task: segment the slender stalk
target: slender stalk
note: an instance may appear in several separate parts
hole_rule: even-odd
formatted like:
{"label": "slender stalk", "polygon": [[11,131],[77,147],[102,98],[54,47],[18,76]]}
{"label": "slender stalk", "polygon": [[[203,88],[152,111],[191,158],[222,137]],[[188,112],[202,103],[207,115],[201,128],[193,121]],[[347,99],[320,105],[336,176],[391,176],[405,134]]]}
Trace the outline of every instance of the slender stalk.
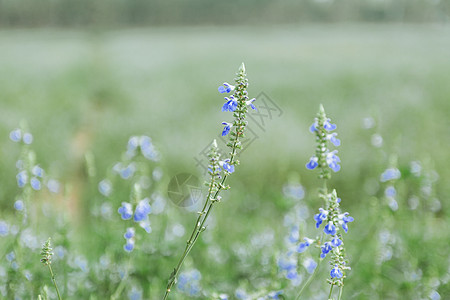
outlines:
{"label": "slender stalk", "polygon": [[312,281],[316,274],[322,261],[323,260],[319,260],[319,262],[315,269],[314,270],[313,274],[311,274],[311,275],[302,287],[300,291],[296,298],[296,300],[299,300],[303,292],[309,285]]}
{"label": "slender stalk", "polygon": [[343,286],[340,286],[339,289],[339,293],[338,300],[341,300],[341,298],[343,291]]}
{"label": "slender stalk", "polygon": [[51,275],[51,278],[56,290],[58,298],[60,300],[62,299],[60,295],[60,294],[56,281],[55,276],[53,272],[50,264],[47,264],[48,267]]}
{"label": "slender stalk", "polygon": [[334,285],[332,285],[330,286],[330,290],[328,298],[330,300],[333,298],[331,298],[332,292]]}

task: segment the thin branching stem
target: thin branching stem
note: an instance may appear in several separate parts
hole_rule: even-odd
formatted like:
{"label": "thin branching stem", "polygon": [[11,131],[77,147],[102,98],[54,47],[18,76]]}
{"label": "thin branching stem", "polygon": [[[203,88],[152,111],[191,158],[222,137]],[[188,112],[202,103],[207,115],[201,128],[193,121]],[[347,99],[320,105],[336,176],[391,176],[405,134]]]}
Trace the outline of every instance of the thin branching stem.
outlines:
{"label": "thin branching stem", "polygon": [[53,272],[50,264],[47,264],[48,267],[51,275],[51,278],[56,290],[58,298],[60,300],[62,299],[60,295],[60,294],[56,281],[55,276]]}

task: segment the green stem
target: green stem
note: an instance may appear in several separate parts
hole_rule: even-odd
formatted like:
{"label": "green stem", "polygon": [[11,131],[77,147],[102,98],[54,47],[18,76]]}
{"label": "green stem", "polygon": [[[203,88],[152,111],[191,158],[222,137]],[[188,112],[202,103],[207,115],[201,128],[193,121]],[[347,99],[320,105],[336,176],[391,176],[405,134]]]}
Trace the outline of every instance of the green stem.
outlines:
{"label": "green stem", "polygon": [[51,276],[51,278],[55,287],[57,294],[59,300],[61,300],[62,299],[60,295],[60,294],[56,281],[55,276],[53,272],[50,264],[48,264],[48,266]]}
{"label": "green stem", "polygon": [[334,285],[332,285],[330,286],[330,290],[328,298],[330,300],[333,298],[331,298],[332,292]]}
{"label": "green stem", "polygon": [[298,294],[296,298],[296,300],[299,300],[303,292],[309,285],[312,281],[316,274],[322,261],[323,260],[319,260],[319,262],[314,271],[302,287]]}
{"label": "green stem", "polygon": [[340,286],[339,289],[339,293],[338,300],[340,300],[343,292],[343,286]]}

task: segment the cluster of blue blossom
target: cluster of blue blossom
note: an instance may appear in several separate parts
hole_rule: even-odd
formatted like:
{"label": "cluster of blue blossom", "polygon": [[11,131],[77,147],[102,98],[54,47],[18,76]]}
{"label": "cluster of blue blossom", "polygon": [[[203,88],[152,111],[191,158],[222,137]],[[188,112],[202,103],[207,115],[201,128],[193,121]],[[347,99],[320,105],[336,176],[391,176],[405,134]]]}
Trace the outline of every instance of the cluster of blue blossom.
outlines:
{"label": "cluster of blue blossom", "polygon": [[[226,111],[235,112],[238,108],[238,101],[234,95],[229,96],[231,97],[225,97],[226,102],[224,104],[222,108],[222,111]],[[225,82],[221,87],[220,85],[218,89],[220,93],[228,93],[232,92],[235,88],[235,86],[231,85],[230,84]],[[222,136],[226,136],[234,125],[233,123],[223,122],[222,121],[222,125],[224,125],[224,128],[222,132]],[[245,100],[245,104],[246,106],[250,106],[252,109],[256,110],[256,106],[252,103],[257,99],[253,98],[249,100]]]}
{"label": "cluster of blue blossom", "polygon": [[[151,233],[152,230],[150,225],[150,221],[148,217],[152,210],[148,198],[144,198],[138,202],[134,210],[132,204],[128,202],[122,202],[121,206],[118,210],[118,212],[121,216],[122,220],[127,220],[134,219],[132,220],[140,225],[147,233]],[[130,252],[134,249],[135,241],[135,231],[134,227],[128,227],[124,235],[125,240],[126,238],[126,243],[124,246],[124,251]]]}
{"label": "cluster of blue blossom", "polygon": [[[22,152],[21,157],[16,163],[16,167],[18,171],[16,178],[17,184],[19,188],[23,189],[28,186],[32,188],[33,190],[38,191],[42,189],[42,185],[45,184],[49,191],[53,193],[58,193],[60,185],[58,181],[47,177],[44,169],[35,163],[35,153],[27,147]],[[33,141],[33,137],[31,133],[18,129],[14,129],[10,134],[10,138],[12,141],[26,145],[31,145]],[[24,200],[22,199],[17,199],[14,204],[15,209],[19,211],[23,211],[25,207]]]}
{"label": "cluster of blue blossom", "polygon": [[336,124],[332,124],[330,119],[328,118],[322,121],[320,118],[315,118],[315,122],[311,125],[310,130],[311,133],[316,133],[319,139],[323,141],[323,143],[319,143],[318,148],[319,155],[312,156],[309,161],[306,165],[307,168],[311,170],[323,164],[323,159],[328,167],[335,172],[338,172],[340,169],[340,158],[335,154],[339,151],[335,150],[331,151],[322,147],[325,141],[330,141],[335,147],[340,146],[340,140],[336,137],[338,133],[329,133],[337,128]]}
{"label": "cluster of blue blossom", "polygon": [[126,153],[129,159],[137,155],[139,151],[146,159],[154,161],[160,161],[160,155],[153,144],[151,138],[147,136],[132,136],[129,140],[127,146],[127,151]]}
{"label": "cluster of blue blossom", "polygon": [[200,271],[196,269],[191,269],[193,270],[181,272],[179,276],[177,284],[177,288],[183,293],[190,296],[199,296],[202,290],[200,285],[201,275]]}
{"label": "cluster of blue blossom", "polygon": [[[320,208],[319,213],[314,215],[314,219],[316,223],[316,228],[320,227],[322,223],[326,224],[323,229],[323,232],[328,236],[330,236],[330,240],[325,242],[320,246],[321,250],[320,258],[324,259],[328,253],[336,249],[336,255],[341,255],[342,251],[339,247],[343,246],[343,241],[341,240],[340,227],[346,234],[348,231],[348,223],[353,222],[354,218],[350,216],[348,212],[340,213],[340,205],[341,199],[337,197],[336,192],[334,189],[331,194],[325,195],[328,199],[327,203],[329,204],[327,209]],[[342,264],[336,264],[334,268],[330,271],[331,278],[342,278],[343,274],[341,270],[349,268]],[[312,244],[317,241],[308,238],[304,238],[304,242],[299,244],[296,252],[302,253]]]}
{"label": "cluster of blue blossom", "polygon": [[397,192],[394,186],[394,182],[401,177],[401,172],[396,168],[392,167],[387,169],[381,174],[380,179],[381,182],[389,182],[389,185],[385,188],[384,193],[385,196],[388,203],[388,205],[391,209],[393,211],[397,211],[398,209],[398,204],[395,198],[397,194]]}
{"label": "cluster of blue blossom", "polygon": [[[155,148],[150,137],[146,136],[133,136],[129,138],[126,151],[121,162],[117,162],[112,168],[111,175],[117,175],[122,179],[130,181],[134,183],[131,197],[132,203],[123,201],[118,209],[118,212],[123,220],[132,220],[145,230],[148,234],[152,231],[148,215],[154,210],[150,204],[150,199],[141,197],[142,189],[149,188],[151,181],[150,177],[146,174],[148,170],[145,160],[139,160],[139,154],[147,160],[156,161],[160,159],[159,153]],[[125,251],[129,252],[133,251],[135,247],[136,230],[133,226],[129,226],[123,236],[126,240],[124,247]],[[98,187],[99,192],[106,197],[110,197],[113,191],[113,186],[112,182],[108,177],[99,182]],[[151,197],[155,200],[156,206],[156,213],[160,213],[165,203],[161,203],[160,198],[156,194]],[[152,173],[153,181],[160,181],[162,174],[160,168],[155,168]]]}

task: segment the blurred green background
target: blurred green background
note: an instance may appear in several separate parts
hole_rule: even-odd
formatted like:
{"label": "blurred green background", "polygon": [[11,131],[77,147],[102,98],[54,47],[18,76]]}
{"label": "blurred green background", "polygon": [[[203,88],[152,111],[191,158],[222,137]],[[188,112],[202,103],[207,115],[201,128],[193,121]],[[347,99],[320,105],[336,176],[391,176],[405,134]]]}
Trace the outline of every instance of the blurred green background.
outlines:
{"label": "blurred green background", "polygon": [[[450,27],[447,1],[230,1],[226,2],[194,1],[21,1],[0,0],[0,219],[13,224],[19,217],[12,204],[17,193],[15,162],[20,154],[19,146],[8,139],[9,132],[25,119],[35,139],[32,146],[41,165],[65,186],[60,194],[35,196],[35,215],[30,221],[41,243],[50,235],[56,244],[64,243],[68,250],[85,256],[91,267],[89,277],[73,291],[65,286],[66,298],[107,299],[118,284],[118,278],[104,279],[95,272],[95,264],[107,249],[116,260],[111,269],[128,259],[123,250],[122,223],[116,211],[121,201],[129,201],[126,187],[114,197],[112,219],[104,221],[91,213],[104,201],[97,190],[97,184],[120,157],[131,135],[150,135],[161,154],[164,177],[157,189],[165,196],[170,177],[182,172],[203,176],[194,159],[222,130],[221,121],[230,121],[231,115],[220,111],[224,101],[216,88],[225,81],[232,82],[241,61],[246,63],[251,98],[263,93],[284,112],[267,120],[263,128],[248,124],[259,136],[240,157],[241,164],[230,179],[231,190],[224,193],[224,201],[216,207],[213,224],[191,254],[186,269],[196,268],[203,274],[202,285],[207,290],[232,294],[237,287],[244,287],[250,292],[267,289],[284,289],[286,299],[293,299],[295,288],[277,272],[276,258],[287,249],[283,241],[289,230],[283,226],[283,217],[300,204],[310,209],[308,222],[302,224],[302,233],[315,234],[312,216],[322,204],[315,194],[321,183],[304,165],[315,151],[314,137],[308,131],[321,103],[338,128],[342,169],[330,182],[342,199],[342,208],[356,218],[345,239],[351,267],[344,291],[344,299],[429,299],[437,291],[443,300],[450,296],[449,211],[450,87]],[[138,285],[146,299],[158,299],[182,250],[196,215],[168,202],[163,215],[154,216],[154,232],[138,242],[152,247],[132,252],[135,266],[123,295]],[[403,177],[396,182],[398,210],[394,211],[386,205],[383,193],[386,184],[379,183],[380,174],[390,166],[399,167]],[[395,237],[392,244],[393,258],[379,265],[377,258],[380,254],[378,234],[385,229]],[[309,299],[325,299],[328,287],[325,282],[327,267],[322,264],[322,271],[310,288]],[[54,232],[52,217],[43,217],[38,210],[45,205],[53,206],[55,216],[65,215],[65,230]],[[303,200],[294,200],[281,192],[288,183],[302,183],[307,195]],[[49,277],[36,275],[24,288],[36,298],[43,284],[51,285]],[[164,236],[174,223],[182,225],[187,233],[173,241]],[[89,177],[86,170],[85,153],[93,153],[96,174]],[[251,241],[265,233],[274,234],[272,242],[263,247]],[[417,177],[410,170],[411,161],[419,161],[423,172]],[[60,261],[61,281],[70,282],[72,277]],[[31,263],[27,269],[45,274],[37,258],[36,267]],[[7,252],[7,238],[1,237],[0,253]],[[211,254],[212,249],[221,249],[220,259]],[[172,299],[186,299],[177,291]],[[9,265],[2,256],[2,264],[7,271]],[[431,192],[423,192],[423,186],[430,187]],[[244,252],[235,249],[243,244]]]}

